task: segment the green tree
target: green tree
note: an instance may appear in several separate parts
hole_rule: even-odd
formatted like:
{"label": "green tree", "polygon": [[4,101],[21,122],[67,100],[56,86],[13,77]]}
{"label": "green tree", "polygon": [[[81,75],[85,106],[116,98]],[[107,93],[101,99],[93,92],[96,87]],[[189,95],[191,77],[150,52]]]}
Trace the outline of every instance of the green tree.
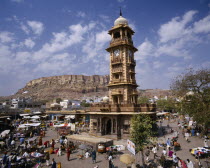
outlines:
{"label": "green tree", "polygon": [[89,107],[90,105],[90,103],[87,103],[86,100],[81,100],[83,101],[79,104],[84,107]]}
{"label": "green tree", "polygon": [[135,142],[136,149],[136,153],[141,152],[142,157],[142,161],[143,165],[145,164],[144,160],[144,156],[143,151],[145,147],[150,141],[150,139],[154,133],[152,129],[155,122],[153,121],[152,120],[149,115],[141,114],[136,114],[138,115],[134,115],[131,120],[131,139],[134,144]]}
{"label": "green tree", "polygon": [[176,96],[180,98],[180,102],[178,104],[181,110],[181,113],[186,114],[187,114],[193,118],[198,124],[202,124],[206,130],[210,125],[210,69],[204,69],[195,71],[195,70],[190,69],[184,74],[180,75],[173,80],[171,86],[171,88],[173,92]]}
{"label": "green tree", "polygon": [[149,98],[148,98],[145,96],[141,97],[138,98],[138,103],[141,104],[148,104],[149,102]]}
{"label": "green tree", "polygon": [[175,99],[171,98],[166,99],[168,100],[164,99],[161,99],[156,101],[157,107],[158,110],[161,111],[169,111],[170,112],[175,110],[176,108],[176,103]]}

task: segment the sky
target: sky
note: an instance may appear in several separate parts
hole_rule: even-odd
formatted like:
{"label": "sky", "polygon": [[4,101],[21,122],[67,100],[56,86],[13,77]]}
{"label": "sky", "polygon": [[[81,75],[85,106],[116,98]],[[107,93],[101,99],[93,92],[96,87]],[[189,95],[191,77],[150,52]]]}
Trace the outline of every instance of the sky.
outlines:
{"label": "sky", "polygon": [[135,53],[136,65],[136,78],[140,89],[169,89],[171,81],[178,75],[185,72],[190,68],[197,69],[210,68],[210,0],[0,0],[0,96],[7,96],[15,93],[20,89],[24,87],[27,82],[34,79],[58,75],[105,75],[109,74],[109,53],[104,49],[108,48],[111,37],[106,33],[114,26],[114,22],[119,16],[119,9],[122,8],[122,14],[128,21],[129,25],[135,32],[133,37],[134,45],[139,51]]}

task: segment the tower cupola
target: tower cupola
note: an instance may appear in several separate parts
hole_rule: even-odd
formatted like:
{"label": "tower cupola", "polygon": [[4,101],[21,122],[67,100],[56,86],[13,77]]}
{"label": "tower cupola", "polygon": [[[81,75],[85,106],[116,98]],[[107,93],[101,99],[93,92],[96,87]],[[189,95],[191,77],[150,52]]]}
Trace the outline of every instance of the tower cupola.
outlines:
{"label": "tower cupola", "polygon": [[127,19],[121,16],[118,16],[120,17],[116,19],[114,23],[114,26],[123,25],[128,25],[128,23]]}

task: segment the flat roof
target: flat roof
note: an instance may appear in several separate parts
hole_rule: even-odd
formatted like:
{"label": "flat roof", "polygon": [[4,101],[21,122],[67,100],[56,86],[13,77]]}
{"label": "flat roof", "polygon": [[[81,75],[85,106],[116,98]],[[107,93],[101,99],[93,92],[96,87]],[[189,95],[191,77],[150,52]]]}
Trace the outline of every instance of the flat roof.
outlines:
{"label": "flat roof", "polygon": [[87,135],[70,135],[66,137],[72,139],[76,140],[88,142],[93,143],[100,143],[104,142],[113,141],[112,139],[102,138],[103,137],[98,137]]}

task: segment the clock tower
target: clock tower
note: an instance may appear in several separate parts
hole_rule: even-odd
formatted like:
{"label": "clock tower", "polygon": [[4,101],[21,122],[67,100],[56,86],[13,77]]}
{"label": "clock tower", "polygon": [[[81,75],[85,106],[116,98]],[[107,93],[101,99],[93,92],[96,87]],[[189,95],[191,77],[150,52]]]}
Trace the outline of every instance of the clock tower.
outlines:
{"label": "clock tower", "polygon": [[110,103],[113,104],[137,104],[137,100],[138,96],[136,89],[139,86],[136,84],[135,73],[135,69],[136,63],[134,57],[134,53],[138,50],[134,47],[132,37],[133,36],[135,32],[129,27],[128,22],[123,16],[122,18],[122,14],[120,11],[120,17],[115,20],[114,25],[111,30],[107,33],[111,35],[111,41],[109,46],[106,50],[110,53],[110,81],[108,86],[109,88],[109,95]]}

